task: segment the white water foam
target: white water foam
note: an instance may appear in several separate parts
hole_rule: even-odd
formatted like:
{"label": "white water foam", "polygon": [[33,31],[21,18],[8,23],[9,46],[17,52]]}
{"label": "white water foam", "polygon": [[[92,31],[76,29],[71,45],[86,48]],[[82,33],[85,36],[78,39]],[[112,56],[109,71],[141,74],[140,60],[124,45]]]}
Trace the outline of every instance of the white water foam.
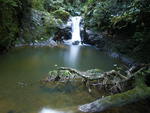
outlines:
{"label": "white water foam", "polygon": [[75,16],[77,17],[73,17],[71,18],[72,22],[72,37],[71,41],[73,42],[77,41],[81,42],[80,31],[80,27],[81,17],[79,16]]}
{"label": "white water foam", "polygon": [[67,113],[65,112],[59,111],[47,108],[43,108],[39,113]]}

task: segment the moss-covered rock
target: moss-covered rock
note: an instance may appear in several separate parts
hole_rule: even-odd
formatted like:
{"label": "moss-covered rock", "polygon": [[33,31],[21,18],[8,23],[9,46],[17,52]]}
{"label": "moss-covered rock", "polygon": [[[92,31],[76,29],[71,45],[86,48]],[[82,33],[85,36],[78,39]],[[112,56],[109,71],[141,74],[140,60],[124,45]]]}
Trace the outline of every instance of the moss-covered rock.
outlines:
{"label": "moss-covered rock", "polygon": [[43,79],[40,81],[43,83],[48,83],[46,82],[50,83],[49,82],[57,81],[62,82],[67,81],[74,78],[74,77],[77,75],[69,72],[71,71],[65,70],[52,70],[54,71],[50,71],[48,74],[48,76],[47,76]]}
{"label": "moss-covered rock", "polygon": [[44,0],[31,0],[31,7],[37,10],[42,10],[43,12],[44,8]]}
{"label": "moss-covered rock", "polygon": [[55,18],[60,19],[66,21],[69,19],[70,13],[62,9],[60,9],[55,11],[54,10],[53,14]]}
{"label": "moss-covered rock", "polygon": [[53,37],[58,28],[62,26],[63,25],[63,21],[59,19],[57,19],[51,14],[49,12],[36,10],[35,9],[31,9],[31,14],[29,15],[30,14],[25,15],[31,19],[29,20],[24,19],[22,23],[23,25],[23,31],[22,35],[24,40],[26,41],[24,42],[34,42],[36,40],[41,41],[46,40],[51,37]]}

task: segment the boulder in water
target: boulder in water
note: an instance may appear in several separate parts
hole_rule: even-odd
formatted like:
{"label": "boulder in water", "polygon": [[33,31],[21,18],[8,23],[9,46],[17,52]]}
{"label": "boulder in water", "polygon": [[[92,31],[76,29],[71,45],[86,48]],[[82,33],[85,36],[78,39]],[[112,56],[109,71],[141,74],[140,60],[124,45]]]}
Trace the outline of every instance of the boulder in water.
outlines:
{"label": "boulder in water", "polygon": [[75,45],[79,45],[80,41],[75,41],[71,44]]}

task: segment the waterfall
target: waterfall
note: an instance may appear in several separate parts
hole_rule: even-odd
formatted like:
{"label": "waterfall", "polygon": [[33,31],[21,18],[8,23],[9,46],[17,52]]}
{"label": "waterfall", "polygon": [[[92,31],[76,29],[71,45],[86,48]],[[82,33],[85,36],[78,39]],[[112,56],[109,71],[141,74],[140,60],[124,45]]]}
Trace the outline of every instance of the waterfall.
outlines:
{"label": "waterfall", "polygon": [[66,25],[67,26],[71,27],[72,31],[71,32],[72,36],[70,40],[64,40],[64,43],[69,45],[74,44],[72,45],[77,45],[81,43],[80,29],[80,23],[82,18],[79,16],[74,16],[76,17],[71,17]]}
{"label": "waterfall", "polygon": [[77,17],[73,17],[71,18],[72,22],[72,37],[71,41],[72,43],[77,42],[81,43],[79,42],[81,42],[80,31],[80,27],[81,17],[79,16],[75,16]]}
{"label": "waterfall", "polygon": [[69,66],[74,66],[75,68],[79,59],[80,47],[81,46],[73,46],[76,45],[80,45],[81,41],[80,32],[80,23],[82,18],[79,16],[75,16],[77,17],[72,17],[70,20],[72,21],[68,21],[67,25],[72,27],[72,36],[71,40],[64,40],[65,44],[70,45],[69,47],[70,51],[69,49],[67,56],[65,57],[66,63],[67,61]]}

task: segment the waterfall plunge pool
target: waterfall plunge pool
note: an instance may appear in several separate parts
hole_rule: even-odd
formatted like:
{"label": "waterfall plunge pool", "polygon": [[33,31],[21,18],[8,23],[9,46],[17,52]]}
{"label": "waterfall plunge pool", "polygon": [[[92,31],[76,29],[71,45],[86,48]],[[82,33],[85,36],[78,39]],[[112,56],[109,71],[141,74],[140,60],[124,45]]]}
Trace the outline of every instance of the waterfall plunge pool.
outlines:
{"label": "waterfall plunge pool", "polygon": [[[104,53],[95,49],[95,48],[83,46],[67,46],[64,48],[51,48],[45,47],[39,48],[27,47],[15,48],[5,55],[1,56],[0,57],[0,113],[81,113],[77,109],[78,105],[84,104],[95,100],[104,94],[100,91],[95,91],[91,94],[89,94],[86,88],[81,84],[77,84],[75,88],[74,83],[70,84],[66,84],[65,86],[59,86],[49,88],[41,86],[40,79],[46,76],[49,71],[55,69],[55,65],[62,66],[72,67],[79,70],[84,71],[89,69],[96,68],[106,71],[113,69],[113,65],[116,64],[120,65],[123,63],[118,60],[108,56]],[[116,108],[112,110],[107,110],[111,113],[122,113],[123,109],[125,111],[123,113],[133,113],[134,111],[137,113],[141,113],[139,109],[136,108],[137,105],[132,105],[121,108]],[[142,107],[140,103],[141,109],[145,109],[145,103]],[[21,86],[22,82],[26,85]]]}
{"label": "waterfall plunge pool", "polygon": [[[82,83],[70,82],[62,85],[54,83],[49,87],[45,87],[40,84],[40,80],[46,76],[47,76],[48,72],[56,68],[56,66],[63,67],[71,67],[83,71],[85,71],[89,69],[93,69],[97,68],[103,71],[108,71],[114,68],[114,64],[120,65],[124,64],[117,59],[110,57],[106,54],[91,47],[85,46],[70,45],[63,48],[57,48],[41,47],[43,48],[25,47],[15,48],[5,55],[0,56],[0,113],[81,113],[77,109],[78,105],[84,104],[95,100],[102,97],[105,94],[101,91],[95,89],[90,95]],[[73,43],[75,41],[81,41],[80,34],[80,28],[79,26],[81,19],[80,17],[72,17],[72,40],[69,42]],[[136,106],[130,105],[122,108],[114,108],[116,109],[106,111],[105,113],[132,113],[135,111],[136,113],[140,113]],[[149,107],[146,107],[144,110]]]}
{"label": "waterfall plunge pool", "polygon": [[[55,69],[55,65],[62,66],[71,67],[83,71],[94,68],[98,68],[102,70],[107,71],[113,69],[113,65],[116,64],[121,65],[121,61],[114,59],[99,51],[94,48],[90,47],[82,46],[67,46],[63,48],[53,48],[45,47],[39,48],[27,47],[15,48],[13,49],[5,55],[0,56],[0,109],[0,113],[57,113],[56,111],[58,110],[58,113],[61,113],[60,111],[65,109],[70,110],[64,113],[76,113],[73,109],[77,107],[78,105],[86,103],[94,100],[99,97],[99,94],[94,95],[90,95],[84,87],[74,88],[74,85],[69,85],[65,87],[49,89],[41,86],[39,80],[46,76],[49,71]],[[24,86],[20,86],[20,84],[24,83]]]}

